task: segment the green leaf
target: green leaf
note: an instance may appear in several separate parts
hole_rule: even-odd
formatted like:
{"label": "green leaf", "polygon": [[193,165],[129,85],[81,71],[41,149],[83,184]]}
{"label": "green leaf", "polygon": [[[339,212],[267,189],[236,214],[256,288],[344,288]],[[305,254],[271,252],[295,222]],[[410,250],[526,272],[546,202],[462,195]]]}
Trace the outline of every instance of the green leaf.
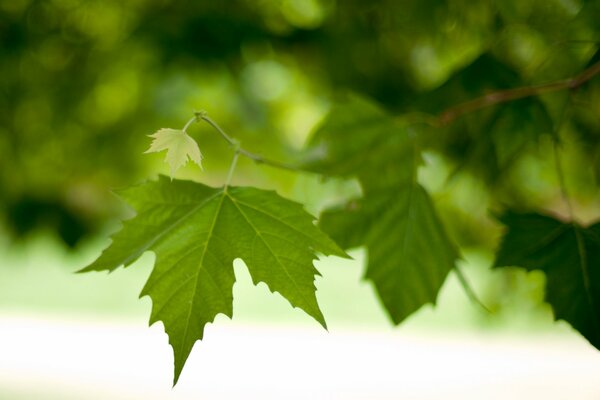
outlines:
{"label": "green leaf", "polygon": [[347,256],[336,244],[313,224],[314,218],[302,209],[300,204],[281,198],[275,192],[243,187],[212,188],[198,183],[161,178],[156,182],[149,182],[120,193],[125,200],[136,209],[137,215],[132,219],[125,221],[122,230],[113,236],[113,242],[100,257],[83,271],[113,270],[122,265],[128,266],[146,251],[153,251],[156,255],[155,266],[141,294],[150,296],[153,302],[150,323],[162,321],[169,336],[175,359],[174,383],[177,382],[185,362],[196,340],[202,339],[204,327],[220,312],[232,318],[232,290],[235,279],[233,269],[233,260],[240,257],[248,268],[254,283],[265,282],[272,291],[277,291],[294,306],[302,309],[325,327],[325,320],[316,301],[314,279],[318,272],[313,265],[317,253]]}
{"label": "green leaf", "polygon": [[546,301],[552,306],[556,319],[565,320],[581,333],[593,346],[600,349],[600,223],[585,228],[575,223],[564,223],[551,217],[533,213],[524,214],[509,211],[500,217],[500,221],[507,226],[508,230],[502,239],[494,266],[499,267],[521,266],[529,271],[536,270],[544,271],[546,275]]}
{"label": "green leaf", "polygon": [[421,159],[411,126],[401,119],[393,118],[374,104],[362,98],[351,96],[347,102],[336,105],[316,133],[311,143],[310,152],[312,159],[306,164],[307,168],[324,174],[346,177],[357,177],[363,189],[363,197],[351,201],[343,207],[331,209],[323,213],[320,220],[320,227],[327,232],[344,248],[366,246],[368,253],[368,263],[365,278],[372,281],[385,307],[394,323],[398,324],[426,303],[436,303],[437,295],[449,272],[454,268],[459,253],[447,236],[428,193],[417,182],[417,169]]}
{"label": "green leaf", "polygon": [[440,221],[437,217],[429,195],[420,185],[414,183],[401,188],[392,188],[369,193],[363,198],[349,203],[344,209],[327,211],[321,215],[320,227],[327,232],[344,248],[350,248],[365,244],[368,252],[368,266],[365,277],[373,282],[382,301],[394,323],[398,324],[425,304],[436,302],[437,295],[448,274],[454,267],[458,252],[447,236]]}
{"label": "green leaf", "polygon": [[[499,186],[521,158],[538,148],[538,141],[543,134],[551,134],[553,130],[553,121],[543,102],[537,97],[530,97],[495,105],[459,116],[451,123],[435,131],[427,137],[427,144],[455,162],[457,168],[454,173],[464,169],[474,174],[492,187]],[[504,89],[524,86],[528,83],[512,68],[506,65],[490,54],[483,54],[470,65],[457,73],[443,85],[434,91],[421,94],[416,100],[416,105],[419,109],[435,115],[439,114],[458,104],[472,100],[486,94]],[[451,112],[447,117],[456,118]]]}
{"label": "green leaf", "polygon": [[307,160],[304,165],[306,169],[330,176],[351,177],[358,177],[363,187],[380,187],[408,182],[412,180],[421,161],[420,154],[417,150],[411,126],[405,121],[391,117],[377,105],[367,99],[351,94],[346,100],[335,105],[323,123],[314,134],[309,145]]}
{"label": "green leaf", "polygon": [[159,152],[167,149],[167,154],[164,161],[170,165],[170,174],[171,178],[177,170],[188,162],[188,158],[202,168],[201,162],[202,155],[195,140],[188,135],[185,131],[173,129],[164,128],[149,136],[153,138],[150,148],[145,153]]}

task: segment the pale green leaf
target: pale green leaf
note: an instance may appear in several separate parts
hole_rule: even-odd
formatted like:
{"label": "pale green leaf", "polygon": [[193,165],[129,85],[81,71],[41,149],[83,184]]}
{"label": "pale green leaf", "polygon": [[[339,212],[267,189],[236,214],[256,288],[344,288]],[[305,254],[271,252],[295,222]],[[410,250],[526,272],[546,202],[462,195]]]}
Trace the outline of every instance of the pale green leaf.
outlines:
{"label": "pale green leaf", "polygon": [[167,128],[159,129],[156,133],[148,136],[153,138],[150,148],[145,153],[159,152],[167,149],[167,154],[164,161],[170,165],[170,174],[171,178],[177,170],[188,162],[188,158],[202,168],[201,162],[202,155],[196,141],[188,135],[185,131]]}
{"label": "pale green leaf", "polygon": [[162,321],[169,336],[175,358],[175,383],[195,342],[202,338],[205,324],[213,321],[219,312],[232,317],[232,290],[235,279],[233,269],[233,260],[240,257],[247,266],[254,283],[265,282],[271,291],[277,291],[295,307],[300,308],[325,326],[325,320],[316,301],[314,279],[318,272],[312,264],[316,257],[315,252],[345,256],[335,243],[313,224],[314,217],[304,211],[301,205],[278,196],[275,192],[243,187],[215,188],[192,182],[175,180],[171,182],[163,176],[156,182],[149,182],[122,192],[122,197],[135,208],[137,216],[124,222],[123,229],[113,236],[113,242],[98,259],[83,271],[112,270],[122,265],[129,265],[147,250],[156,253],[155,266],[141,294],[150,296],[153,302],[150,322]]}

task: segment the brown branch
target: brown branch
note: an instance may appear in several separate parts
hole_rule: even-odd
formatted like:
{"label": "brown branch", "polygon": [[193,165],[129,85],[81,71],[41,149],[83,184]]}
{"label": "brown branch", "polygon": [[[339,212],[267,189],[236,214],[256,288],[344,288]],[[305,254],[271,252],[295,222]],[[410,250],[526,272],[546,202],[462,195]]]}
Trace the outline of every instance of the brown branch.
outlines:
{"label": "brown branch", "polygon": [[474,111],[491,106],[537,95],[564,90],[572,90],[579,87],[600,73],[600,60],[573,78],[556,81],[534,86],[528,86],[494,92],[483,96],[451,107],[442,112],[437,118],[437,123],[441,126],[448,125],[461,116]]}

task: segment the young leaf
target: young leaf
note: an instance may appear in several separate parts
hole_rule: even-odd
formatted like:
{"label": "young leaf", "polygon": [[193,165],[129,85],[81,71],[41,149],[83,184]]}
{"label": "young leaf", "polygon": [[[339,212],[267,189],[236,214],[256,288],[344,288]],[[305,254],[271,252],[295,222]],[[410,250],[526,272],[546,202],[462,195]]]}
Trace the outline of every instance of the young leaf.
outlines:
{"label": "young leaf", "polygon": [[546,301],[553,307],[555,318],[565,320],[581,333],[593,346],[600,349],[600,222],[587,228],[574,223],[567,224],[550,217],[534,213],[524,214],[508,211],[499,219],[508,229],[501,241],[494,267],[518,266],[530,270],[540,270],[546,273]]}
{"label": "young leaf", "polygon": [[344,248],[367,246],[368,264],[365,278],[371,280],[394,323],[398,324],[426,303],[435,303],[438,293],[450,270],[454,268],[458,252],[447,236],[443,226],[436,214],[432,201],[424,188],[417,183],[417,170],[421,158],[409,125],[390,116],[373,103],[352,95],[348,101],[335,106],[328,117],[316,132],[309,149],[312,158],[305,167],[323,174],[345,177],[357,177],[363,189],[363,198],[349,202],[345,207],[328,210],[321,216],[320,227],[327,232]]}
{"label": "young leaf", "polygon": [[119,194],[138,212],[135,217],[124,222],[123,229],[113,236],[113,242],[100,257],[82,271],[113,270],[122,265],[128,266],[147,250],[156,253],[155,266],[141,294],[150,296],[153,302],[150,324],[162,320],[174,351],[175,363],[174,383],[176,383],[195,342],[203,337],[204,326],[221,313],[232,318],[232,290],[235,279],[233,269],[233,260],[240,257],[248,268],[254,283],[265,282],[272,291],[277,291],[294,306],[302,309],[325,327],[325,320],[316,301],[314,279],[318,272],[313,265],[317,252],[329,255],[347,256],[342,250],[313,224],[313,217],[302,209],[301,205],[278,196],[275,192],[245,187],[212,188],[198,183],[161,178],[156,182],[150,182],[129,189]]}
{"label": "young leaf", "polygon": [[167,149],[167,154],[164,161],[170,165],[170,175],[173,176],[177,169],[186,164],[189,158],[201,168],[202,155],[195,140],[188,135],[185,131],[173,129],[164,128],[149,136],[153,138],[150,148],[145,153],[159,152]]}

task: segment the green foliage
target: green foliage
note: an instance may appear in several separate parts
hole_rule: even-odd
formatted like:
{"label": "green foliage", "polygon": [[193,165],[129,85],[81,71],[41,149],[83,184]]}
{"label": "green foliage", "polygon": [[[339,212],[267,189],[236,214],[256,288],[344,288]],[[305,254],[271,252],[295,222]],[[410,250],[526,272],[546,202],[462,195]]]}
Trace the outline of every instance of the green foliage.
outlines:
{"label": "green foliage", "polygon": [[371,103],[356,97],[351,97],[348,101],[337,105],[315,133],[309,150],[316,157],[307,164],[308,168],[329,176],[358,177],[363,190],[363,198],[351,200],[343,207],[326,211],[321,217],[320,226],[327,232],[344,248],[366,246],[368,253],[368,263],[366,277],[373,282],[386,309],[394,322],[398,324],[426,303],[435,303],[438,293],[449,271],[453,269],[458,252],[447,236],[428,193],[417,181],[417,168],[421,158],[413,132],[407,122],[399,122]]}
{"label": "green foliage", "polygon": [[377,188],[398,185],[414,180],[420,157],[414,135],[410,133],[411,126],[389,115],[374,103],[351,94],[347,99],[338,101],[313,136],[307,150],[305,168],[327,176],[357,177],[364,188]]}
{"label": "green foliage", "polygon": [[594,346],[600,350],[600,222],[586,228],[574,222],[565,223],[548,216],[533,213],[521,214],[510,210],[500,217],[501,222],[506,225],[507,231],[498,250],[495,267],[519,266],[529,271],[540,270],[546,274],[546,301],[552,305],[556,319],[566,320],[585,337]]}
{"label": "green foliage", "polygon": [[[191,109],[202,108],[230,128],[247,147],[285,160],[294,157],[308,130],[323,115],[333,92],[350,89],[373,99],[395,113],[439,110],[497,90],[568,78],[581,71],[593,59],[600,36],[600,6],[597,1],[519,0],[469,2],[465,0],[425,0],[360,2],[248,0],[183,2],[142,0],[127,2],[112,0],[81,2],[20,0],[0,4],[0,72],[4,78],[0,84],[0,206],[13,236],[22,236],[42,225],[61,233],[65,214],[81,228],[61,235],[72,245],[85,233],[95,232],[118,212],[106,194],[106,187],[119,187],[141,179],[156,168],[158,157],[144,159],[138,156],[146,148],[141,136],[186,117]],[[483,174],[489,181],[506,178],[505,172],[513,163],[516,150],[528,149],[509,109],[493,138],[487,136],[486,115],[499,113],[491,109],[482,116],[473,115],[474,124],[459,120],[446,131],[436,134],[437,151],[452,158],[452,162]],[[574,103],[590,105],[576,109],[572,120],[576,139],[586,140],[593,165],[597,165],[600,124],[593,111],[598,98],[598,84],[570,92]],[[204,154],[217,155],[203,161],[210,172],[227,167],[220,156],[225,150],[210,139],[201,143]],[[18,212],[32,204],[46,208],[44,215]],[[278,174],[264,173],[257,178],[277,182]],[[526,129],[528,138],[546,129]],[[531,101],[547,105],[550,101],[544,96]]]}
{"label": "green foliage", "polygon": [[[148,132],[186,118],[192,109],[201,108],[234,133],[235,139],[222,134],[237,155],[279,169],[239,166],[236,178],[248,185],[275,187],[286,196],[297,190],[298,179],[289,170],[358,182],[361,193],[353,197],[316,195],[315,209],[325,208],[317,227],[299,205],[258,189],[210,186],[165,178],[121,192],[137,213],[114,238],[113,244],[87,270],[112,269],[133,263],[146,249],[156,253],[156,266],[143,293],[153,297],[152,321],[163,320],[176,354],[176,380],[195,341],[202,337],[203,327],[219,313],[231,316],[232,260],[243,258],[255,282],[263,281],[324,325],[314,294],[314,253],[344,254],[319,228],[345,249],[361,247],[367,251],[366,279],[372,281],[387,312],[397,324],[426,303],[435,303],[438,292],[459,257],[461,247],[477,246],[490,253],[501,227],[487,213],[513,209],[534,210],[525,215],[508,212],[500,219],[509,227],[498,254],[496,267],[514,265],[546,272],[547,298],[558,318],[568,321],[598,348],[598,227],[573,222],[597,220],[600,213],[600,81],[600,1],[468,0],[290,1],[90,1],[86,2],[25,0],[0,3],[0,188],[0,224],[7,225],[12,236],[22,236],[39,227],[51,228],[72,246],[87,233],[96,232],[119,212],[106,189],[126,185],[159,169],[212,184],[221,182],[231,150],[205,129],[158,130],[149,152],[167,151],[167,168],[157,154],[142,158]],[[207,173],[180,167],[190,159],[200,165],[199,137]],[[569,214],[569,222],[561,222],[537,213]],[[301,152],[310,130],[323,117],[323,121]],[[355,92],[337,103],[337,94]]]}
{"label": "green foliage", "polygon": [[342,247],[349,248],[360,246],[366,246],[368,253],[367,269],[365,277],[373,282],[385,308],[391,317],[394,323],[398,324],[426,303],[435,303],[438,293],[448,274],[454,268],[458,252],[445,233],[444,228],[437,216],[432,202],[424,188],[415,182],[402,187],[383,189],[367,193],[364,198],[352,201],[340,210],[330,210],[321,215],[320,227],[334,238]]}
{"label": "green foliage", "polygon": [[313,217],[304,211],[300,205],[279,196],[275,193],[252,188],[232,187],[215,188],[187,181],[171,181],[163,176],[156,182],[150,182],[125,190],[119,194],[138,212],[135,217],[124,222],[123,228],[113,238],[113,242],[96,261],[82,271],[111,271],[122,265],[128,266],[148,250],[156,253],[156,264],[141,294],[150,296],[153,302],[150,322],[162,321],[174,351],[175,361],[175,384],[195,342],[202,338],[205,325],[213,321],[219,312],[232,318],[232,291],[234,282],[233,261],[239,257],[245,262],[255,284],[263,281],[273,292],[277,291],[294,306],[302,309],[325,327],[325,321],[316,300],[314,278],[318,273],[313,264],[317,252],[345,257],[345,253],[313,224]]}
{"label": "green foliage", "polygon": [[[427,139],[427,145],[445,154],[456,162],[456,172],[464,170],[476,175],[488,185],[498,187],[505,181],[519,160],[538,145],[541,135],[553,133],[553,122],[548,109],[538,97],[529,97],[468,114],[439,129]],[[453,76],[439,88],[422,96],[418,101],[419,108],[430,113],[445,113],[444,117],[453,117],[451,107],[478,97],[485,93],[521,86],[523,82],[516,72],[490,55],[485,54]],[[492,75],[487,74],[491,70],[496,72]],[[559,100],[558,108],[564,104]]]}

